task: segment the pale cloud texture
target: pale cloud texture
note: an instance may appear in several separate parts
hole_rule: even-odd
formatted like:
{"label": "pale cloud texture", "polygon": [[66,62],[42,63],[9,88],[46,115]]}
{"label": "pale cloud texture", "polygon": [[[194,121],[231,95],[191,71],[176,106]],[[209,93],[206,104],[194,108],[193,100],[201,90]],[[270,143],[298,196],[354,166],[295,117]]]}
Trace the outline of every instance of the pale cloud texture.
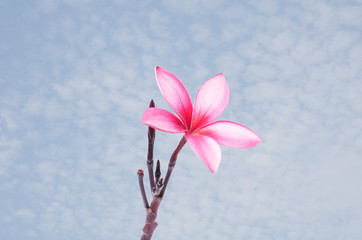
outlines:
{"label": "pale cloud texture", "polygon": [[[142,113],[152,97],[160,108],[171,110],[159,92],[154,76],[154,66],[158,65],[176,75],[184,84],[193,100],[202,82],[219,73],[223,72],[230,88],[230,102],[221,117],[248,126],[264,140],[257,147],[245,150],[222,148],[222,160],[218,173],[212,174],[187,146],[181,152],[158,216],[158,224],[153,239],[362,239],[361,174],[362,160],[362,5],[361,1],[225,1],[221,0],[175,1],[98,1],[87,0],[67,1],[0,1],[0,27],[2,31],[0,41],[0,236],[5,239],[139,239],[145,217],[136,174],[139,168],[146,169],[147,128],[140,123]],[[162,162],[162,174],[166,172],[167,161],[182,136],[157,132],[154,157]]]}

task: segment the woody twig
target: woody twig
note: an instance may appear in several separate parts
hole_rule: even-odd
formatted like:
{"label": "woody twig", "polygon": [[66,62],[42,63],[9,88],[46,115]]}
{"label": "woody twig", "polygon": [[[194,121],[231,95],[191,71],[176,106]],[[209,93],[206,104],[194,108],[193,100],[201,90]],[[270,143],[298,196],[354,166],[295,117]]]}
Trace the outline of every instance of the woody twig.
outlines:
{"label": "woody twig", "polygon": [[[148,127],[148,145],[147,164],[149,176],[150,185],[152,196],[152,201],[150,206],[148,203],[147,198],[144,186],[143,179],[144,173],[142,169],[138,170],[137,174],[138,176],[139,184],[142,197],[146,213],[146,217],[145,224],[142,230],[141,236],[141,240],[150,240],[152,236],[154,231],[158,225],[156,221],[158,209],[165,193],[166,188],[170,178],[173,170],[175,166],[178,154],[186,142],[186,138],[184,136],[181,140],[171,156],[168,166],[168,168],[164,181],[161,177],[161,169],[160,162],[158,159],[155,172],[153,172],[153,153],[155,137],[155,131],[152,127]],[[151,100],[150,107],[155,107],[153,100]]]}

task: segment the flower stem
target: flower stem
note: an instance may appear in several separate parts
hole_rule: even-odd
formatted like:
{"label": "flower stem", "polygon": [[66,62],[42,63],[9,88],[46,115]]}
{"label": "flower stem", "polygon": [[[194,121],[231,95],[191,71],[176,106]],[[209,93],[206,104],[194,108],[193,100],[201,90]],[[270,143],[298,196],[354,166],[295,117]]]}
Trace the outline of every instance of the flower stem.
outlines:
{"label": "flower stem", "polygon": [[169,163],[168,168],[164,181],[163,187],[159,195],[162,198],[166,189],[168,182],[173,170],[174,166],[175,166],[178,154],[183,147],[186,143],[186,138],[187,137],[183,136],[178,145],[171,156]]}

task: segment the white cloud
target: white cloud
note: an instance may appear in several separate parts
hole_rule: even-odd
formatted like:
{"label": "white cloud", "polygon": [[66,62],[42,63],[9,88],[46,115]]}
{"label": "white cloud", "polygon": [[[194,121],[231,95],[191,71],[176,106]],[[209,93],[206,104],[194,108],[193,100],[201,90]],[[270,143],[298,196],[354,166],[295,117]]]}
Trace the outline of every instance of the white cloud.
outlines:
{"label": "white cloud", "polygon": [[[230,86],[230,102],[222,117],[248,126],[264,139],[256,148],[243,150],[222,148],[223,158],[219,171],[213,175],[186,145],[181,153],[159,212],[159,225],[153,238],[216,239],[335,239],[358,239],[362,235],[359,226],[362,219],[360,183],[361,107],[360,87],[362,51],[358,17],[362,9],[355,3],[338,3],[320,2],[286,3],[267,1],[250,4],[220,1],[168,1],[156,6],[148,0],[137,3],[122,1],[102,5],[91,1],[55,2],[40,1],[37,10],[22,6],[29,13],[21,18],[34,27],[32,35],[21,34],[29,44],[22,45],[24,51],[11,56],[12,64],[3,60],[0,102],[0,180],[2,232],[10,239],[90,239],[137,239],[144,221],[144,214],[135,172],[140,168],[146,169],[146,126],[141,125],[140,118],[150,99],[154,97],[157,106],[170,110],[158,90],[154,76],[154,65],[159,65],[175,74],[185,85],[193,99],[199,86],[210,77],[223,71]],[[162,161],[162,174],[166,172],[168,158],[181,136],[157,132],[155,158]],[[14,46],[10,41],[0,46]],[[15,30],[19,23],[13,22]],[[148,190],[147,175],[145,185]]]}
{"label": "white cloud", "polygon": [[15,211],[15,215],[20,221],[24,221],[29,222],[34,221],[35,217],[35,213],[32,210],[24,208],[23,209],[19,209]]}

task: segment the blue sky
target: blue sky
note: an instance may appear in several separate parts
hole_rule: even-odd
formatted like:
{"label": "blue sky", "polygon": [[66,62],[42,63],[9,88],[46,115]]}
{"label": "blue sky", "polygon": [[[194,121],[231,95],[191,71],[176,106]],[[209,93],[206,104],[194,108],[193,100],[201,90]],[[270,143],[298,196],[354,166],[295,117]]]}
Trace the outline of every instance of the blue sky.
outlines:
{"label": "blue sky", "polygon": [[[203,82],[219,73],[223,72],[230,87],[230,102],[220,118],[237,122],[249,127],[264,140],[252,149],[222,148],[222,160],[218,173],[212,174],[187,146],[181,152],[158,216],[159,225],[152,239],[250,239],[362,239],[362,207],[362,161],[362,1],[248,1],[198,0],[171,1],[131,0],[111,1],[75,0],[1,1],[0,5],[0,236],[4,239],[98,239],[139,239],[145,217],[136,174],[139,168],[146,169],[147,128],[140,123],[142,113],[152,98],[160,108],[171,110],[159,92],[154,76],[154,66],[160,66],[176,75],[184,84],[192,99]],[[168,158],[182,136],[157,132],[155,151],[155,159],[160,159],[165,174]]]}

